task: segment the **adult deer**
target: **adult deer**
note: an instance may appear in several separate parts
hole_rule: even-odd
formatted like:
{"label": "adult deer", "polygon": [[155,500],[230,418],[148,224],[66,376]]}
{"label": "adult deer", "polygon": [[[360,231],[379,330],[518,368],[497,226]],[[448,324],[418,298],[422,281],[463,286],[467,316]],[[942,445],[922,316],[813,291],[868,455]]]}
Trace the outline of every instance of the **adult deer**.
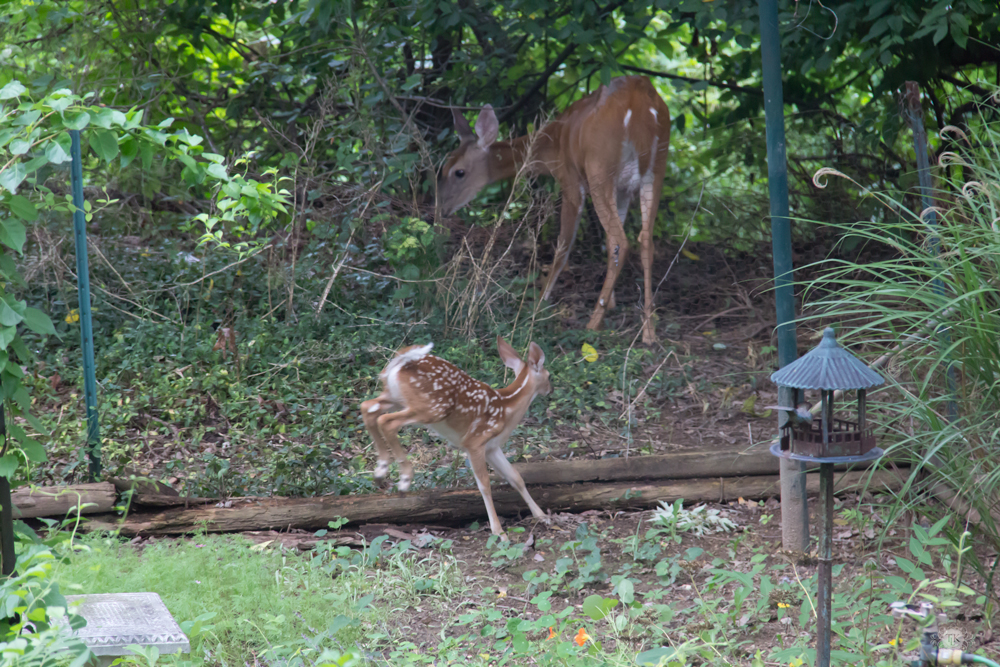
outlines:
{"label": "adult deer", "polygon": [[572,247],[588,190],[606,235],[608,260],[607,276],[587,328],[598,329],[607,309],[614,308],[614,288],[630,247],[622,225],[634,196],[638,193],[642,220],[639,242],[645,285],[642,342],[655,343],[652,273],[653,249],[652,233],[662,188],[669,142],[670,126],[669,109],[646,77],[631,76],[615,78],[606,86],[570,105],[563,113],[535,133],[507,141],[496,142],[499,126],[493,110],[488,104],[479,112],[474,133],[467,120],[453,108],[454,123],[462,142],[446,161],[438,189],[440,207],[447,216],[469,203],[486,184],[514,176],[530,157],[529,173],[553,175],[560,184],[562,196],[560,232],[553,263],[541,297],[548,299]]}
{"label": "adult deer", "polygon": [[548,518],[530,496],[522,479],[506,458],[501,448],[524,417],[535,396],[550,394],[549,372],[543,368],[545,356],[538,344],[530,343],[527,362],[523,361],[506,341],[498,337],[498,349],[504,364],[517,375],[506,388],[496,389],[471,377],[447,361],[429,354],[433,344],[406,347],[400,350],[379,375],[384,389],[379,396],[360,404],[363,420],[375,444],[378,458],[374,476],[380,481],[388,472],[390,450],[400,467],[399,490],[408,491],[413,475],[413,468],[398,440],[398,431],[408,424],[422,424],[468,455],[477,484],[485,503],[492,533],[505,539],[492,499],[487,461],[516,489],[527,503],[534,517],[549,523]]}

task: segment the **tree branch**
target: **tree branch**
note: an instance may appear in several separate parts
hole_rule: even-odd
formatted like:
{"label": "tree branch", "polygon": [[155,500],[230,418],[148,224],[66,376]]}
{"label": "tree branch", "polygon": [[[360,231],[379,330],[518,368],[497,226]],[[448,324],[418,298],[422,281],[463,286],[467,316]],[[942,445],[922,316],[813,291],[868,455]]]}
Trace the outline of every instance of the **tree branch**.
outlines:
{"label": "tree branch", "polygon": [[678,80],[693,83],[707,83],[711,86],[754,95],[760,97],[764,96],[761,88],[750,88],[728,83],[697,78],[657,71],[629,65],[619,65],[623,70],[630,71],[657,77]]}

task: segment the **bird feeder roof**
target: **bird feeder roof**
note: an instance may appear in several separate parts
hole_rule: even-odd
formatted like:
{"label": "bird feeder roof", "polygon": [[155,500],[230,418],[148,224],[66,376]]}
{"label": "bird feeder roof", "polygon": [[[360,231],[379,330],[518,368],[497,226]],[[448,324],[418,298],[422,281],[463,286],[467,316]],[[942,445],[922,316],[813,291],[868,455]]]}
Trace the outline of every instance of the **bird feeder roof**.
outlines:
{"label": "bird feeder roof", "polygon": [[778,385],[800,389],[821,390],[851,390],[866,389],[884,384],[884,378],[842,347],[836,340],[833,328],[825,328],[821,342],[812,350],[800,358],[771,375],[771,381]]}

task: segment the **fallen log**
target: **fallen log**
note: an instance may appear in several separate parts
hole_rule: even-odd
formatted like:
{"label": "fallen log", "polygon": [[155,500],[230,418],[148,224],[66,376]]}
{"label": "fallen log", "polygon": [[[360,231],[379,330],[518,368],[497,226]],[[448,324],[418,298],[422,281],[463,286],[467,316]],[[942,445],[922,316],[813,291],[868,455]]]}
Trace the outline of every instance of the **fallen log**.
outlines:
{"label": "fallen log", "polygon": [[115,487],[119,493],[125,493],[131,491],[138,494],[174,496],[179,496],[178,491],[164,483],[146,478],[133,476],[129,478],[121,478],[113,477],[108,479]]}
{"label": "fallen log", "polygon": [[[234,501],[232,507],[206,507],[168,510],[157,513],[135,513],[121,521],[88,521],[83,530],[118,530],[124,535],[178,535],[205,528],[210,532],[233,532],[292,528],[313,530],[323,528],[336,517],[346,517],[351,524],[376,522],[399,523],[455,523],[481,518],[486,514],[480,493],[474,489],[386,495],[329,496],[299,499],[279,498]],[[618,510],[654,508],[659,501],[672,502],[680,498],[692,502],[766,498],[779,494],[779,476],[767,475],[754,477],[701,479],[629,484],[625,483],[557,485],[531,488],[532,497],[546,510],[579,512],[594,509]],[[838,490],[859,485],[871,474],[870,491],[896,490],[904,483],[898,472],[882,470],[876,472],[854,471],[837,474],[834,488]],[[498,513],[508,515],[525,514],[527,510],[519,494],[509,486],[494,486],[493,499]],[[807,475],[807,492],[818,493],[819,475]]]}
{"label": "fallen log", "polygon": [[[779,474],[779,459],[768,452],[757,451],[745,453],[730,450],[718,451],[699,450],[662,455],[646,455],[621,458],[564,460],[549,460],[537,462],[524,462],[512,464],[527,484],[567,484],[581,482],[606,482],[662,479],[677,480],[681,479],[775,475]],[[838,464],[836,470],[847,470],[851,466]],[[867,467],[871,463],[862,463],[859,467]]]}
{"label": "fallen log", "polygon": [[113,510],[116,499],[116,490],[112,483],[101,482],[57,487],[23,487],[12,493],[12,501],[14,508],[14,518],[31,518],[55,516],[65,516],[71,509],[82,505],[81,514],[105,513]]}
{"label": "fallen log", "polygon": [[157,494],[149,493],[135,493],[132,498],[131,503],[137,506],[160,507],[172,507],[201,505],[220,502],[219,498],[184,497],[177,495]]}

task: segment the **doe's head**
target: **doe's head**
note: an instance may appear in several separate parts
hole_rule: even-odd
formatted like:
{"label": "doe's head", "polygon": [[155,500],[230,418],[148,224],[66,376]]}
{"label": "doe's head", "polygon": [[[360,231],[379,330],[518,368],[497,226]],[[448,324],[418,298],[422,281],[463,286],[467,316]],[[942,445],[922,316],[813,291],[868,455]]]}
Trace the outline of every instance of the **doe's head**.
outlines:
{"label": "doe's head", "polygon": [[499,128],[498,121],[491,105],[485,105],[478,116],[474,132],[465,118],[459,111],[452,109],[454,124],[461,141],[459,147],[449,155],[440,176],[438,187],[438,205],[443,215],[450,215],[464,206],[470,201],[490,182],[489,171],[489,149],[497,139]]}

